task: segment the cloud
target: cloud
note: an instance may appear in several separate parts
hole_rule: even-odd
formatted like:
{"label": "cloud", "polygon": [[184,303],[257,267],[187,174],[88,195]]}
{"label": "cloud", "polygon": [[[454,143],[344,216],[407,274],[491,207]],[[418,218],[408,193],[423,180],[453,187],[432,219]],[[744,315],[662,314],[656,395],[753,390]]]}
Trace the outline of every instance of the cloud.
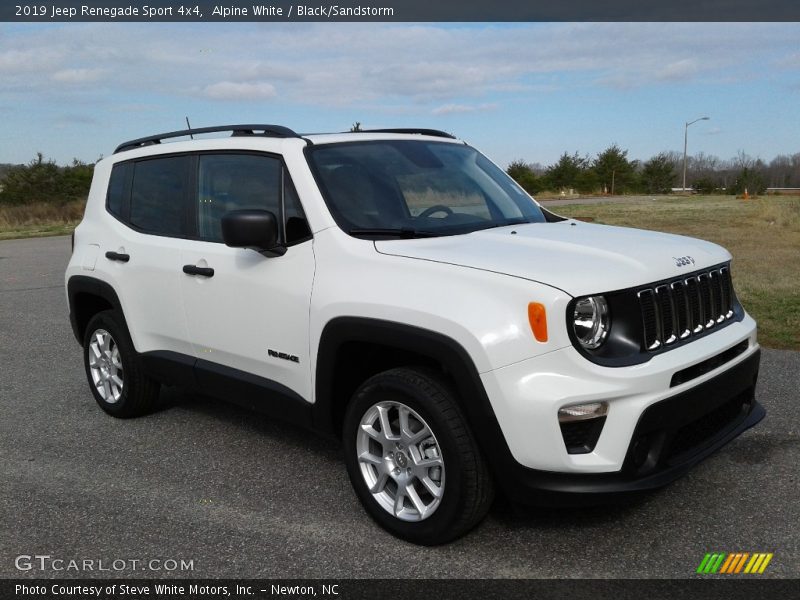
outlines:
{"label": "cloud", "polygon": [[52,65],[58,64],[61,59],[58,53],[52,49],[45,47],[40,47],[31,49],[21,50],[15,48],[3,49],[0,44],[0,73],[7,74],[37,72],[48,69]]}
{"label": "cloud", "polygon": [[277,95],[275,87],[268,83],[251,83],[245,82],[237,83],[228,81],[224,81],[209,85],[204,88],[203,92],[207,97],[218,100],[261,100],[273,98]]}
{"label": "cloud", "polygon": [[82,114],[64,114],[54,119],[53,123],[56,128],[61,129],[76,126],[95,125],[98,121],[93,117]]}
{"label": "cloud", "polygon": [[252,24],[74,23],[44,27],[23,27],[0,24],[0,103],[17,103],[34,93],[53,102],[89,102],[119,104],[119,95],[126,95],[126,103],[167,105],[171,104],[256,102],[279,97],[289,105],[335,108],[404,106],[416,114],[450,114],[518,98],[535,99],[538,93],[573,93],[596,87],[624,90],[653,86],[729,80],[733,83],[767,77],[763,63],[793,65],[799,61],[795,46],[800,32],[798,24],[589,23],[567,24],[463,25],[367,23]]}
{"label": "cloud", "polygon": [[779,67],[789,69],[800,69],[800,53],[793,53],[783,57],[775,62]]}
{"label": "cloud", "polygon": [[701,69],[697,59],[692,58],[690,59],[684,59],[672,62],[668,64],[658,71],[656,75],[659,80],[672,82],[679,81],[684,81],[692,79]]}
{"label": "cloud", "polygon": [[434,108],[431,112],[435,115],[442,115],[458,113],[468,113],[472,112],[493,110],[497,108],[497,103],[487,103],[476,105],[455,104],[451,103]]}
{"label": "cloud", "polygon": [[105,69],[95,68],[73,68],[56,71],[51,77],[55,81],[65,83],[84,83],[93,82],[99,80],[105,72]]}

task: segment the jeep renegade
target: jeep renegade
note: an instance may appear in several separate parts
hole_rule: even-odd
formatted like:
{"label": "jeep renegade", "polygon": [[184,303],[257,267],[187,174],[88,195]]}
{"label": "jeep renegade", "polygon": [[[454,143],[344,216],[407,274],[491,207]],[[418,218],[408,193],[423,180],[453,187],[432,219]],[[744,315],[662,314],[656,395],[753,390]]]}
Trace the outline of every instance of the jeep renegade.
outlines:
{"label": "jeep renegade", "polygon": [[73,234],[73,253],[65,276],[72,328],[83,349],[89,387],[101,409],[118,418],[147,413],[163,385],[178,385],[250,407],[340,438],[353,488],[368,513],[393,535],[421,544],[443,543],[464,534],[485,516],[496,489],[517,502],[541,503],[589,501],[664,485],[759,421],[766,414],[754,396],[760,355],[755,322],[740,305],[732,286],[729,252],[714,244],[685,237],[564,219],[541,207],[504,172],[468,144],[436,130],[392,130],[306,135],[275,125],[234,125],[173,132],[125,142],[96,166],[84,218]]}

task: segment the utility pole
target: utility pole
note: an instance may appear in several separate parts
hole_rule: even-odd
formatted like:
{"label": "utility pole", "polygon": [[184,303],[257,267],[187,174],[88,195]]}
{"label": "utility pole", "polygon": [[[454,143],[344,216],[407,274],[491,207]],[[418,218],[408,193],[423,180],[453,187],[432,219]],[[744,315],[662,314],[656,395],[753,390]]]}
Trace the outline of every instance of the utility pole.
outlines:
{"label": "utility pole", "polygon": [[688,127],[693,124],[699,121],[703,120],[707,120],[711,119],[707,116],[704,116],[693,121],[685,123],[684,153],[683,160],[683,179],[682,192],[686,192],[686,183],[687,161],[688,133]]}

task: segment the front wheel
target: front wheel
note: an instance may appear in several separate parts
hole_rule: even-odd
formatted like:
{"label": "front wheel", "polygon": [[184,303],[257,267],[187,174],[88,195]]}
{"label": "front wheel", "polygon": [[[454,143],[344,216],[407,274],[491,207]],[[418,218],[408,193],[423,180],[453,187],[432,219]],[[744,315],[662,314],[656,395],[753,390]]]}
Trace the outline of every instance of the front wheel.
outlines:
{"label": "front wheel", "polygon": [[486,514],[493,498],[493,488],[488,468],[456,403],[453,391],[445,380],[431,370],[400,368],[378,374],[364,383],[355,394],[346,412],[343,428],[345,459],[353,487],[365,508],[376,521],[394,535],[409,541],[426,545],[440,544],[461,536],[477,524]]}

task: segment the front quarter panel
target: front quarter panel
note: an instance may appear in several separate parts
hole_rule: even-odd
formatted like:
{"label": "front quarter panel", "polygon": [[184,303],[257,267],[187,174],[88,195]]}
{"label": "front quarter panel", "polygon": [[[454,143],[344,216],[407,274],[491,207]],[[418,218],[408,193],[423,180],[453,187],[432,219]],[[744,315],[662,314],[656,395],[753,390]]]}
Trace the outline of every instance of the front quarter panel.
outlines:
{"label": "front quarter panel", "polygon": [[[396,322],[436,332],[452,339],[468,352],[478,372],[485,372],[571,345],[564,324],[564,312],[571,297],[563,291],[531,281],[480,270],[428,261],[379,254],[371,241],[351,238],[335,227],[316,235],[315,254],[318,262],[311,307],[311,349],[318,347],[321,333],[327,323],[337,317],[350,316]],[[529,302],[540,302],[547,309],[548,341],[535,341],[528,319]]]}

